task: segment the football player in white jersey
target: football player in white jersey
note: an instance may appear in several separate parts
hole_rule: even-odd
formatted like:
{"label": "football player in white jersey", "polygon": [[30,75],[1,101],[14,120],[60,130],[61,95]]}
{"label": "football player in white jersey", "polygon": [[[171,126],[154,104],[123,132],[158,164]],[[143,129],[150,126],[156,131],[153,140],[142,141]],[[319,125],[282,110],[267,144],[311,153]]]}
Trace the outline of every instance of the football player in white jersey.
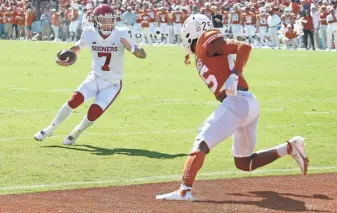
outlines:
{"label": "football player in white jersey", "polygon": [[[61,123],[70,115],[73,110],[89,99],[96,98],[79,125],[75,127],[71,133],[64,138],[63,145],[72,145],[83,131],[92,125],[104,112],[117,97],[122,87],[122,79],[124,68],[124,50],[126,49],[139,58],[147,58],[144,49],[134,44],[129,38],[128,32],[126,28],[115,27],[114,11],[108,4],[101,4],[93,11],[94,26],[86,27],[83,31],[80,40],[70,49],[77,54],[85,47],[89,47],[92,57],[92,69],[85,81],[81,84],[73,95],[71,99],[62,106],[57,115],[49,126],[36,133],[33,137],[40,142],[47,137],[52,136],[57,127]],[[60,66],[68,66],[70,62],[64,61],[56,61]]]}

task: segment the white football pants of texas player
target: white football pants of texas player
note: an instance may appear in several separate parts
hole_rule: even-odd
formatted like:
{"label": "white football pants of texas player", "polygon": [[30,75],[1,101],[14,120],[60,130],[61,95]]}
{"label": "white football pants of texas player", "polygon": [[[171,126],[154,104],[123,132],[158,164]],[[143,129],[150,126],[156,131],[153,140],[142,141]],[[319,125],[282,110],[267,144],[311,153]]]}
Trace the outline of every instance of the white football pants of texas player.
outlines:
{"label": "white football pants of texas player", "polygon": [[96,75],[94,73],[90,72],[87,77],[84,81],[78,88],[76,91],[80,93],[84,96],[84,101],[87,101],[95,97],[94,104],[100,105],[99,106],[103,109],[101,110],[106,110],[118,96],[122,87],[122,85],[121,81],[115,82],[110,81],[106,81],[100,78]]}
{"label": "white football pants of texas player", "polygon": [[141,25],[140,23],[135,23],[134,28],[133,34],[132,35],[134,39],[134,42],[137,42],[137,36],[135,35],[140,35],[141,33],[141,28],[142,30]]}
{"label": "white football pants of texas player", "polygon": [[77,31],[78,26],[79,24],[78,20],[74,20],[76,21],[71,21],[70,25],[69,26],[69,32],[72,33],[76,33]]}
{"label": "white football pants of texas player", "polygon": [[268,31],[266,26],[261,26],[260,25],[259,30],[260,44],[265,44],[264,40],[266,36]]}
{"label": "white football pants of texas player", "polygon": [[337,50],[337,23],[331,23],[333,24],[328,24],[327,31],[327,45],[329,50],[331,50],[332,45],[331,43],[333,34],[334,36],[335,49]]}
{"label": "white football pants of texas player", "polygon": [[173,27],[174,35],[180,35],[181,30],[182,26],[182,24],[180,23],[173,23]]}
{"label": "white football pants of texas player", "polygon": [[284,42],[286,45],[287,49],[290,49],[290,45],[294,48],[292,49],[297,49],[298,47],[298,39],[296,38],[290,39],[286,38],[285,37]]}
{"label": "white football pants of texas player", "polygon": [[192,150],[192,152],[196,151],[201,141],[205,141],[210,150],[233,134],[232,155],[235,157],[247,157],[252,155],[255,148],[257,137],[257,131],[259,115],[259,105],[253,94],[247,91],[237,91],[237,96],[227,96],[220,105],[206,120],[200,128],[199,133],[196,138]]}
{"label": "white football pants of texas player", "polygon": [[148,44],[152,44],[152,40],[150,36],[150,34],[149,27],[143,27],[142,30],[142,38],[141,38],[143,43],[145,43],[145,36],[146,36]]}
{"label": "white football pants of texas player", "polygon": [[235,39],[237,39],[237,37],[242,37],[243,31],[243,26],[239,24],[232,24],[231,26],[234,40]]}
{"label": "white football pants of texas player", "polygon": [[273,27],[268,29],[268,33],[271,39],[272,45],[272,47],[276,47],[279,48],[280,46],[280,42],[278,36],[278,31],[276,27]]}

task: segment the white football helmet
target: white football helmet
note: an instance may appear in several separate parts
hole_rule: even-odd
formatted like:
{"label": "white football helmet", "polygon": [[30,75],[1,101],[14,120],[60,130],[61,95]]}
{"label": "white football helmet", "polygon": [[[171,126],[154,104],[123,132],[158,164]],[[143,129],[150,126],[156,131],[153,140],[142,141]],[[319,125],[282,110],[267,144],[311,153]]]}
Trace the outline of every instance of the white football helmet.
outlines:
{"label": "white football helmet", "polygon": [[287,16],[288,15],[291,13],[292,9],[290,7],[286,7],[284,10],[284,12]]}
{"label": "white football helmet", "polygon": [[261,7],[260,10],[260,14],[262,15],[266,14],[266,8],[265,7]]}
{"label": "white football helmet", "polygon": [[192,52],[191,47],[192,41],[199,38],[204,32],[209,30],[213,28],[211,20],[206,16],[201,14],[196,14],[189,16],[184,22],[180,34],[183,45],[186,51],[190,54],[194,55],[195,53]]}

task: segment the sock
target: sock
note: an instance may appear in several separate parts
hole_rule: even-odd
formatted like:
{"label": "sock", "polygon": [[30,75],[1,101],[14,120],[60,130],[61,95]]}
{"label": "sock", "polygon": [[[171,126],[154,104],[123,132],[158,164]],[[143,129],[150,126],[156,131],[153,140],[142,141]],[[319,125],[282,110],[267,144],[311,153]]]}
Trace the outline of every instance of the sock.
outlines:
{"label": "sock", "polygon": [[61,108],[56,116],[52,122],[52,124],[51,125],[55,127],[61,123],[68,117],[69,117],[72,112],[73,109],[69,106],[67,102],[66,102]]}
{"label": "sock", "polygon": [[89,121],[87,117],[87,115],[85,115],[81,122],[77,127],[78,130],[83,131],[89,127],[95,123],[93,121]]}
{"label": "sock", "polygon": [[291,149],[290,151],[291,146],[290,143],[283,143],[285,144],[281,144],[275,147],[276,150],[279,157],[281,157],[287,155],[291,153]]}
{"label": "sock", "polygon": [[206,154],[202,152],[194,152],[196,153],[191,153],[188,157],[186,163],[185,162],[184,173],[182,179],[182,185],[186,186],[187,187],[192,187],[194,183],[198,171],[199,171],[203,164]]}

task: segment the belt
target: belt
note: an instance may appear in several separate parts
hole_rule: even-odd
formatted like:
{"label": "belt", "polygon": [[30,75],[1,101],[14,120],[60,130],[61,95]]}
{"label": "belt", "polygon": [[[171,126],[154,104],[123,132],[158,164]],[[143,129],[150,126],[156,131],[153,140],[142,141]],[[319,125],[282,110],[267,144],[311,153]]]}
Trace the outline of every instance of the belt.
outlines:
{"label": "belt", "polygon": [[[218,99],[221,103],[227,96],[225,91],[224,94],[221,96],[217,97],[217,101]],[[237,88],[238,91],[249,91],[249,89],[247,88]]]}

